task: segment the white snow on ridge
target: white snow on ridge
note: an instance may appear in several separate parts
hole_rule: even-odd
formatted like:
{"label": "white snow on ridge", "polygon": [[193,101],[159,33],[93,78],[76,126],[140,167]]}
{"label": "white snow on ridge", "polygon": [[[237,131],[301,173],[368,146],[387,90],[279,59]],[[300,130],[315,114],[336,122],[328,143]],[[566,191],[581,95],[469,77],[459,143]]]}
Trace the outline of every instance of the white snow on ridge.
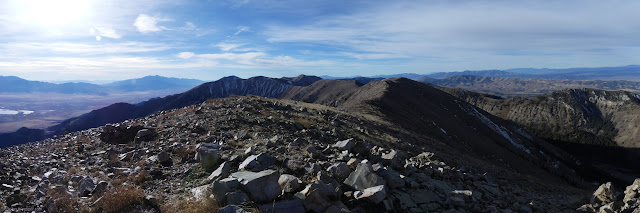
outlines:
{"label": "white snow on ridge", "polygon": [[501,134],[504,137],[509,141],[510,141],[512,145],[524,151],[529,154],[531,154],[531,151],[523,145],[511,138],[507,131],[506,132],[505,128],[496,124],[491,120],[475,109],[475,108],[471,107],[471,110],[472,108],[476,117],[477,117],[490,128],[497,133]]}

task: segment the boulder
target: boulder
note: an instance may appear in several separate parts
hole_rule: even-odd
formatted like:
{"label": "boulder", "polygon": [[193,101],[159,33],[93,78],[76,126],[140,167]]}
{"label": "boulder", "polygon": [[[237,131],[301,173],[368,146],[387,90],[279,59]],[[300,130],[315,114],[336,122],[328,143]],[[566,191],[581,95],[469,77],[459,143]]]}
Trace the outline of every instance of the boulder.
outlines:
{"label": "boulder", "polygon": [[215,166],[218,161],[220,157],[218,153],[219,149],[220,151],[220,146],[216,144],[210,143],[201,143],[196,146],[196,151],[195,160],[200,162],[201,166],[206,169]]}
{"label": "boulder", "polygon": [[284,190],[282,191],[287,193],[291,192],[296,192],[298,188],[300,188],[302,181],[298,178],[292,175],[286,174],[282,174],[279,178],[278,182],[281,187]]}
{"label": "boulder", "polygon": [[229,178],[221,179],[223,180],[214,181],[212,185],[212,191],[214,196],[219,202],[223,203],[225,202],[226,194],[233,191],[240,186],[238,179],[230,177]]}
{"label": "boulder", "polygon": [[336,148],[339,150],[345,150],[350,151],[353,147],[355,144],[355,143],[354,139],[346,139],[348,140],[339,141],[332,145],[332,147]]}
{"label": "boulder", "polygon": [[616,193],[614,188],[613,187],[611,182],[607,182],[607,183],[602,184],[592,195],[590,203],[593,204],[605,204],[610,203],[615,201]]}
{"label": "boulder", "polygon": [[109,185],[109,183],[105,181],[100,181],[96,186],[92,192],[92,196],[94,196],[101,197],[106,191]]}
{"label": "boulder", "polygon": [[261,212],[268,213],[306,213],[303,203],[300,199],[295,198],[291,200],[282,201],[271,204],[267,204],[260,206],[260,208]]}
{"label": "boulder", "polygon": [[348,177],[351,171],[350,170],[346,163],[342,162],[334,164],[332,166],[328,167],[326,171],[328,172],[330,176],[331,176],[339,181],[342,181]]}
{"label": "boulder", "polygon": [[357,190],[363,190],[372,187],[381,185],[385,185],[384,179],[373,172],[373,169],[371,165],[362,163],[357,166],[355,171],[351,172],[347,179],[343,183]]}
{"label": "boulder", "polygon": [[239,170],[245,170],[252,171],[256,172],[261,171],[269,167],[274,164],[276,159],[267,153],[263,153],[256,155],[252,155],[250,156],[241,163],[239,167]]}
{"label": "boulder", "polygon": [[215,171],[213,171],[207,179],[208,180],[215,180],[228,177],[230,173],[231,168],[231,164],[227,162],[223,162]]}
{"label": "boulder", "polygon": [[297,197],[303,200],[303,204],[306,210],[318,213],[324,212],[330,205],[330,200],[323,192],[323,190],[318,190],[317,185],[310,184],[305,187],[305,189],[300,192],[296,193],[296,197]]}
{"label": "boulder", "polygon": [[624,192],[624,197],[623,202],[626,203],[633,200],[638,200],[640,197],[640,178],[637,179],[636,178],[632,185],[627,186]]}
{"label": "boulder", "polygon": [[386,191],[386,187],[383,185],[378,185],[380,186],[376,186],[364,189],[363,191],[356,191],[354,194],[354,198],[359,199],[357,200],[363,199],[367,199],[372,202],[377,204],[378,203],[382,202],[386,197],[387,193]]}
{"label": "boulder", "polygon": [[170,166],[174,163],[173,162],[170,156],[167,152],[163,151],[157,154],[157,159],[158,163],[159,163],[164,166]]}
{"label": "boulder", "polygon": [[84,177],[79,183],[78,189],[77,189],[79,197],[86,197],[94,190],[96,186],[93,180],[89,177]]}
{"label": "boulder", "polygon": [[246,193],[238,191],[233,191],[235,192],[230,192],[226,193],[225,198],[226,196],[226,204],[231,205],[239,205],[245,202],[250,200],[250,199]]}
{"label": "boulder", "polygon": [[237,178],[240,183],[241,187],[245,190],[254,201],[259,202],[268,202],[272,201],[276,198],[281,194],[282,189],[278,183],[279,176],[277,172],[273,170],[266,170],[259,172],[252,172],[246,171],[238,172],[231,174],[231,177]]}
{"label": "boulder", "polygon": [[99,136],[102,141],[106,143],[113,144],[125,144],[130,142],[134,140],[139,130],[143,129],[143,127],[139,126],[112,125],[105,125],[101,130],[100,136]]}
{"label": "boulder", "polygon": [[398,188],[403,188],[405,185],[405,181],[401,175],[397,172],[390,168],[387,168],[380,171],[380,176],[382,176],[385,181],[385,182],[389,188],[393,189]]}
{"label": "boulder", "polygon": [[150,141],[154,140],[156,135],[155,130],[150,128],[145,128],[147,129],[142,129],[137,132],[134,141],[137,142],[146,141]]}

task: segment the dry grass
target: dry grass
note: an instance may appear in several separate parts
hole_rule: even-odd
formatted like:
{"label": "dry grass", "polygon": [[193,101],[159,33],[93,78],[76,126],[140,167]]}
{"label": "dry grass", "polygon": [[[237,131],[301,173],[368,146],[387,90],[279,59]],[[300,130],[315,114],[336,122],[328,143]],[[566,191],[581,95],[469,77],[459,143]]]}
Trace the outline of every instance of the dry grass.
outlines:
{"label": "dry grass", "polygon": [[132,186],[126,185],[114,185],[111,189],[107,190],[105,194],[101,200],[97,204],[94,209],[95,212],[103,212],[107,213],[118,212],[126,212],[131,209],[134,205],[142,203],[144,197],[144,193],[140,188]]}
{"label": "dry grass", "polygon": [[204,198],[200,200],[190,199],[181,199],[166,203],[161,206],[162,212],[171,212],[194,213],[201,213],[218,212],[220,208],[217,201],[209,194]]}
{"label": "dry grass", "polygon": [[48,191],[49,197],[53,198],[53,205],[49,205],[49,211],[53,213],[67,213],[76,212],[74,206],[77,206],[78,204],[77,198],[72,198],[71,195],[70,195],[66,193],[65,188],[61,187],[55,187],[57,188],[53,188]]}
{"label": "dry grass", "polygon": [[301,118],[294,121],[301,125],[306,129],[310,129],[312,125],[312,122],[306,119],[303,119]]}
{"label": "dry grass", "polygon": [[139,185],[143,183],[147,180],[149,175],[148,172],[144,171],[143,171],[138,174],[134,176],[132,176],[132,180],[134,184]]}

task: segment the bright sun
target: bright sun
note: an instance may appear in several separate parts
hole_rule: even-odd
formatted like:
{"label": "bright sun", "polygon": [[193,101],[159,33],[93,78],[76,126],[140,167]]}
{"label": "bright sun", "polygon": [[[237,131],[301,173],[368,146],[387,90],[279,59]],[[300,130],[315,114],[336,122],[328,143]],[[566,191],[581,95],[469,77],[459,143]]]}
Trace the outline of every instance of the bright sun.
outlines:
{"label": "bright sun", "polygon": [[61,27],[77,23],[87,16],[90,6],[90,0],[13,0],[11,3],[20,20],[26,23],[33,24],[43,27]]}

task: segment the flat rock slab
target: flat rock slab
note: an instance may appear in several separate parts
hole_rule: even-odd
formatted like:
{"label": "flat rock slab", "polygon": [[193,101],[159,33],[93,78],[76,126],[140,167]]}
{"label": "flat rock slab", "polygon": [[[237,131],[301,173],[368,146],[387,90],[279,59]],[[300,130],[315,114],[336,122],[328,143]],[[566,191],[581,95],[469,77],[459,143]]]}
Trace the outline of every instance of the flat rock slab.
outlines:
{"label": "flat rock slab", "polygon": [[241,187],[248,193],[251,198],[257,202],[268,202],[272,201],[276,198],[281,194],[282,189],[278,182],[280,175],[276,171],[272,170],[266,170],[259,172],[252,172],[246,171],[238,172],[231,174],[231,177],[237,178],[240,183]]}

